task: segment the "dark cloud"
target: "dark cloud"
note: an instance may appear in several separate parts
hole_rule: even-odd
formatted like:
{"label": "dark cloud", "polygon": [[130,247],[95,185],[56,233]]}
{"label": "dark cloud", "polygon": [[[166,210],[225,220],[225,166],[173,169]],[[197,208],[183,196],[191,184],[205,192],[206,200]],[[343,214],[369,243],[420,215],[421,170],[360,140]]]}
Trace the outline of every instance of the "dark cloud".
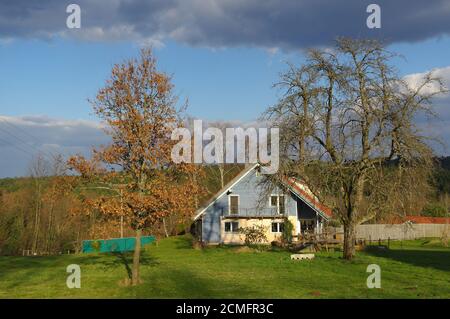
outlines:
{"label": "dark cloud", "polygon": [[[2,1],[0,3],[0,38],[50,38],[56,36],[75,37],[86,40],[132,40],[140,42],[157,44],[169,39],[188,44],[212,47],[245,46],[292,49],[329,44],[336,36],[369,37],[380,38],[388,42],[417,41],[450,33],[450,2],[446,0],[415,1],[401,0],[344,0],[340,1],[308,0],[157,0],[150,1],[138,0],[104,0],[92,1],[82,0],[74,1],[82,7],[82,29],[67,30],[65,23],[67,15],[65,11],[66,3],[56,0],[34,1],[26,0]],[[375,2],[381,6],[382,14],[382,28],[377,30],[366,28],[367,5]]]}

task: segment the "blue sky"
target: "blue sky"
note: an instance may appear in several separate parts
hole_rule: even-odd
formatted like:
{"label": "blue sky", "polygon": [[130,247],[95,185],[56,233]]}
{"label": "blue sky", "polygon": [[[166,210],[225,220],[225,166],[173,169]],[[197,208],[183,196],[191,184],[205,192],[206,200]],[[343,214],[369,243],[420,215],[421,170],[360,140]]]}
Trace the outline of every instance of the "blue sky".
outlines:
{"label": "blue sky", "polygon": [[[0,46],[0,96],[1,114],[10,116],[33,115],[45,115],[51,117],[73,119],[94,119],[87,99],[94,97],[98,89],[103,85],[109,74],[112,65],[129,57],[137,55],[140,47],[132,42],[82,42],[78,40],[58,39],[48,41],[34,39],[14,41]],[[250,121],[255,119],[263,110],[276,101],[278,91],[271,86],[286,67],[286,60],[300,65],[303,58],[301,51],[291,52],[278,51],[274,53],[262,48],[249,48],[243,47],[215,49],[200,47],[192,47],[174,42],[168,42],[164,47],[155,49],[160,68],[172,75],[180,100],[189,99],[188,113],[192,116],[211,120],[221,119]],[[401,54],[403,58],[396,59],[396,66],[403,75],[449,66],[450,37],[446,36],[413,43],[391,44],[390,49]]]}
{"label": "blue sky", "polygon": [[[140,48],[132,42],[108,43],[85,43],[75,40],[64,40],[58,39],[50,42],[39,40],[19,41],[3,45],[0,52],[0,104],[4,115],[16,116],[23,115],[43,115],[73,119],[92,119],[90,106],[86,98],[94,97],[98,89],[103,85],[109,74],[112,65],[129,57],[137,55]],[[209,119],[232,119],[251,120],[258,116],[268,105],[275,102],[276,91],[271,88],[279,73],[285,66],[285,60],[294,58],[298,61],[301,55],[283,54],[272,54],[260,48],[238,48],[226,49],[194,48],[171,42],[156,50],[160,69],[172,75],[180,100],[189,99],[188,113],[193,116]]]}
{"label": "blue sky", "polygon": [[[381,39],[389,44],[389,49],[404,56],[393,61],[400,74],[406,76],[438,69],[444,80],[450,85],[450,3],[445,0],[415,1],[399,0],[395,1],[383,0],[375,1],[381,8],[382,28],[370,30],[366,25],[366,6],[374,1],[364,0],[327,1],[323,0],[152,0],[80,0],[82,28],[69,30],[66,25],[66,3],[59,0],[2,0],[0,4],[0,177],[25,175],[36,150],[68,154],[79,153],[87,154],[91,146],[107,142],[87,100],[93,97],[108,77],[113,64],[137,55],[143,45],[152,44],[161,70],[173,75],[175,90],[181,100],[189,99],[188,115],[201,119],[249,122],[254,121],[269,106],[277,101],[278,93],[272,86],[286,66],[287,61],[300,65],[306,48],[331,46],[336,36],[364,37]],[[436,102],[437,119],[426,129],[444,140],[450,140],[450,96]]]}

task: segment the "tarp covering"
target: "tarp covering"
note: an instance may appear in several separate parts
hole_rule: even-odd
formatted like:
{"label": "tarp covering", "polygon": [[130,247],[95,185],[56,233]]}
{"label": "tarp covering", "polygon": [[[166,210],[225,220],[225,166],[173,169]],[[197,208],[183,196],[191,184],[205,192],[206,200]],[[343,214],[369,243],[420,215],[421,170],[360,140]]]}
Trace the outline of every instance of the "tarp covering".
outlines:
{"label": "tarp covering", "polygon": [[[135,244],[135,237],[128,237],[124,238],[103,239],[93,240],[84,240],[82,244],[82,253],[103,252],[118,252],[133,251]],[[143,246],[152,242],[155,240],[155,236],[142,236],[141,239],[141,245]]]}

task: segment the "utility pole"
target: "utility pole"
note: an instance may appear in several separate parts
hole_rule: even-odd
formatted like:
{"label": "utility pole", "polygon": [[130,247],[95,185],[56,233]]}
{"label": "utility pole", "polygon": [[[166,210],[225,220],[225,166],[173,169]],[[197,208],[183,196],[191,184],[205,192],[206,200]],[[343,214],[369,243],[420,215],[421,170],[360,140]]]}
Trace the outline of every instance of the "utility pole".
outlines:
{"label": "utility pole", "polygon": [[120,225],[120,235],[122,239],[123,237],[123,192],[121,188],[120,191],[120,196],[121,208]]}

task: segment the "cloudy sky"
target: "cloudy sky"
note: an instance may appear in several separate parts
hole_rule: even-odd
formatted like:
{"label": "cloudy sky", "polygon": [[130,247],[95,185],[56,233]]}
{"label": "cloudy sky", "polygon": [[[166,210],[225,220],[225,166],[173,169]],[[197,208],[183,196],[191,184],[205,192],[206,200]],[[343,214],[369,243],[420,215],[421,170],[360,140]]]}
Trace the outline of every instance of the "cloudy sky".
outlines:
{"label": "cloudy sky", "polygon": [[[249,122],[255,120],[262,111],[277,100],[277,91],[271,88],[288,61],[301,64],[305,48],[330,46],[336,36],[366,37],[380,39],[388,43],[390,49],[403,55],[404,59],[394,61],[400,73],[412,83],[425,72],[433,70],[450,84],[450,0],[413,1],[401,0],[343,0],[337,1],[307,0],[75,0],[66,2],[59,0],[0,0],[0,177],[25,175],[32,157],[40,150],[48,156],[55,153],[88,153],[90,147],[107,141],[96,118],[92,114],[87,98],[92,98],[108,76],[112,64],[137,54],[140,47],[152,45],[159,60],[160,68],[173,75],[177,94],[183,99],[189,99],[189,115],[207,120],[220,120]],[[449,95],[437,99],[435,103],[438,119],[422,125],[427,132],[444,140],[450,139],[450,126]],[[381,29],[370,29],[366,27],[367,7],[371,2],[381,6]],[[68,29],[66,8],[71,2],[81,6],[81,29]],[[450,154],[446,149],[439,149],[440,154]]]}

